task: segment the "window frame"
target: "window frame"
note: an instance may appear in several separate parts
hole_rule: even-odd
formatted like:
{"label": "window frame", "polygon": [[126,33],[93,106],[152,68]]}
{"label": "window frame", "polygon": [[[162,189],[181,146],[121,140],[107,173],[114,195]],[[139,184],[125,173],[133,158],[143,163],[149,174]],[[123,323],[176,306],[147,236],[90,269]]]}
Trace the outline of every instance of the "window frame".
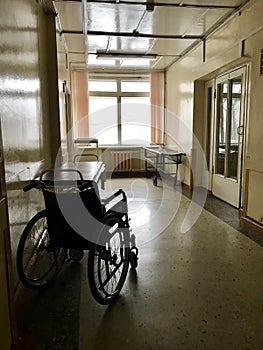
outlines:
{"label": "window frame", "polygon": [[[124,145],[122,143],[122,130],[121,109],[121,103],[122,103],[121,99],[124,97],[149,97],[149,104],[151,103],[150,98],[151,100],[151,93],[150,88],[151,88],[150,84],[151,84],[150,74],[137,76],[136,77],[132,76],[124,76],[126,75],[115,77],[104,75],[103,76],[94,74],[90,74],[88,78],[88,87],[90,81],[100,80],[109,81],[113,80],[116,81],[117,89],[116,91],[90,91],[89,88],[87,92],[89,101],[89,97],[116,97],[117,101],[117,125],[118,143],[116,146]],[[136,82],[140,81],[149,82],[149,92],[121,92],[121,82],[123,81]]]}

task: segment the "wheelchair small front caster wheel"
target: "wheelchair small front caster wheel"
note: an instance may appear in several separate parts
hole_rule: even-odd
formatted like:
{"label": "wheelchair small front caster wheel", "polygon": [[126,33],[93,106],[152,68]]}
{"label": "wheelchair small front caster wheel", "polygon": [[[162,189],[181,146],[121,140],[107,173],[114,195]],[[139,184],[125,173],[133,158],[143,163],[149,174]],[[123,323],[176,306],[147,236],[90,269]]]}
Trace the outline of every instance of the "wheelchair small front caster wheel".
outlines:
{"label": "wheelchair small front caster wheel", "polygon": [[153,185],[156,186],[157,186],[157,177],[155,176],[153,180]]}

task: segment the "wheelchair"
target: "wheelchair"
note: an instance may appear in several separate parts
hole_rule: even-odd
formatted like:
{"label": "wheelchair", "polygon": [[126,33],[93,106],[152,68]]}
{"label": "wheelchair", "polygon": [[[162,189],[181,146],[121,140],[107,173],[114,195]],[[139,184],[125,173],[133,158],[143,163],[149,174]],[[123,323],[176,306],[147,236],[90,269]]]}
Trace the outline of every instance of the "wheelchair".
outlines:
{"label": "wheelchair", "polygon": [[28,288],[35,289],[48,285],[57,275],[66,261],[80,261],[84,255],[84,251],[88,250],[88,280],[91,294],[98,303],[106,305],[112,302],[120,293],[125,282],[129,267],[135,269],[138,264],[138,249],[135,244],[135,237],[131,232],[129,224],[127,201],[126,193],[121,189],[106,199],[100,199],[97,184],[90,180],[84,180],[82,174],[76,169],[54,170],[43,171],[39,179],[31,180],[30,184],[23,188],[24,193],[34,188],[41,190],[44,196],[45,208],[32,217],[24,229],[18,244],[16,264],[19,277],[22,283]]}

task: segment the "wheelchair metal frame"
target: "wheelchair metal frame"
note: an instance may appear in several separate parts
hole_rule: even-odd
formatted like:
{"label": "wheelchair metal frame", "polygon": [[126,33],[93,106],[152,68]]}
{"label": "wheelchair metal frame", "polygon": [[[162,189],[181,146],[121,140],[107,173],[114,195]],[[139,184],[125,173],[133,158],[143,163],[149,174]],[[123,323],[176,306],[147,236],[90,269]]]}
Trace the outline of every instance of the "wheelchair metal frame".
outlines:
{"label": "wheelchair metal frame", "polygon": [[[88,275],[90,288],[94,298],[101,304],[108,304],[118,295],[125,281],[129,263],[133,268],[137,268],[138,256],[138,250],[135,244],[135,236],[130,234],[130,228],[128,214],[127,198],[125,193],[121,188],[103,201],[100,197],[97,184],[89,180],[84,180],[82,174],[77,169],[51,169],[43,172],[39,179],[35,179],[22,189],[26,192],[34,188],[42,190],[45,202],[46,209],[40,212],[31,219],[23,232],[18,246],[17,263],[18,273],[22,282],[29,288],[38,288],[47,283],[55,277],[65,260],[63,251],[69,252],[67,260],[80,261],[84,254],[82,250],[89,250]],[[40,219],[46,219],[47,223],[47,230],[50,240],[49,246],[37,243],[37,253],[43,253],[44,249],[48,253],[53,253],[54,262],[44,277],[38,278],[27,278],[23,263],[23,257],[27,241],[31,231]],[[74,204],[76,199],[81,201],[93,219],[94,226],[86,228],[94,233],[91,240],[78,232],[65,217],[59,201],[66,201],[67,209],[71,210],[71,204],[73,204],[72,213],[74,218],[77,214],[74,210]],[[114,290],[109,290],[105,287],[109,281],[118,272],[119,281]],[[110,241],[115,234],[119,241],[119,247],[111,247]],[[102,269],[105,264],[105,281],[102,281],[104,275],[99,270],[99,281],[96,281],[96,270]],[[45,277],[50,273],[52,267],[57,269],[50,278]],[[114,231],[111,235],[109,228]]]}

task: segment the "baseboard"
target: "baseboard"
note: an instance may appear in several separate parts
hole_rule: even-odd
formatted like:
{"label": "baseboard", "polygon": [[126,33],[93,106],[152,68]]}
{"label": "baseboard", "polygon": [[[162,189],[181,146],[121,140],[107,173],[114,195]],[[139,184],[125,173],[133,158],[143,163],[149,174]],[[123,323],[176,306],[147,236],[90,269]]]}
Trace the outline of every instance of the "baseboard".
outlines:
{"label": "baseboard", "polygon": [[256,231],[261,234],[263,234],[263,225],[248,217],[245,217],[241,216],[240,220],[249,228],[250,228],[255,231]]}
{"label": "baseboard", "polygon": [[184,191],[191,192],[192,190],[190,186],[190,185],[183,183],[181,183],[182,188]]}

